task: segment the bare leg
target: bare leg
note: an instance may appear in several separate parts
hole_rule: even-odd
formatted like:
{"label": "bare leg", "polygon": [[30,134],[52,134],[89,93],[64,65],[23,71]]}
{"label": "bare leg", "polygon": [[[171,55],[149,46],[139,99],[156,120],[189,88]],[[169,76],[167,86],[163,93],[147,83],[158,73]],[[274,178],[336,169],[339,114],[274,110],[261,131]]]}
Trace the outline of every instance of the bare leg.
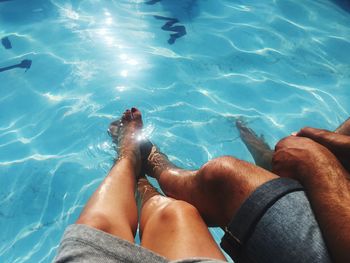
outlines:
{"label": "bare leg", "polygon": [[147,174],[157,179],[163,191],[170,197],[177,199],[186,201],[197,208],[205,221],[208,225],[225,227],[230,221],[235,213],[244,201],[256,188],[264,183],[277,177],[277,176],[263,169],[243,161],[227,156],[212,160],[196,171],[189,171],[178,168],[171,163],[164,154],[160,153],[154,145],[148,158],[147,167]]}
{"label": "bare leg", "polygon": [[246,126],[246,123],[240,120],[236,120],[236,126],[239,131],[242,140],[246,146],[253,157],[256,164],[257,165],[267,170],[271,171],[272,167],[272,157],[274,152],[266,142],[262,136],[260,137],[251,129]]}
{"label": "bare leg", "polygon": [[224,256],[216,244],[207,227],[196,208],[189,204],[183,201],[179,201],[160,195],[149,183],[146,178],[141,178],[138,183],[138,190],[141,196],[142,201],[142,205],[140,225],[140,230],[142,238],[141,245],[171,260],[176,260],[193,257],[204,257],[225,260]]}
{"label": "bare leg", "polygon": [[350,136],[350,118],[348,118],[345,122],[340,125],[335,131],[337,133],[344,135]]}
{"label": "bare leg", "polygon": [[127,110],[124,114],[118,127],[110,127],[118,129],[119,143],[119,158],[97,190],[95,192],[86,205],[79,218],[76,224],[85,224],[114,235],[126,240],[133,242],[137,226],[137,213],[136,202],[134,197],[134,193],[136,181],[136,176],[140,171],[140,167],[141,163],[139,146],[135,137],[137,133],[142,127],[142,121],[140,112],[134,108],[131,111]]}
{"label": "bare leg", "polygon": [[276,146],[276,152],[274,156],[274,171],[282,177],[289,177],[298,180],[303,185],[305,189],[322,232],[328,247],[335,262],[350,262],[350,256],[349,252],[350,248],[350,226],[348,223],[350,219],[350,183],[346,179],[350,176],[336,157],[325,147],[307,138],[291,136],[280,141]]}
{"label": "bare leg", "polygon": [[[236,120],[236,126],[239,131],[242,140],[246,146],[253,157],[255,164],[267,170],[272,171],[272,159],[274,152],[266,142],[262,136],[259,137],[252,129],[248,128],[246,124],[241,120]],[[336,129],[335,132],[344,135],[350,136],[350,117]]]}

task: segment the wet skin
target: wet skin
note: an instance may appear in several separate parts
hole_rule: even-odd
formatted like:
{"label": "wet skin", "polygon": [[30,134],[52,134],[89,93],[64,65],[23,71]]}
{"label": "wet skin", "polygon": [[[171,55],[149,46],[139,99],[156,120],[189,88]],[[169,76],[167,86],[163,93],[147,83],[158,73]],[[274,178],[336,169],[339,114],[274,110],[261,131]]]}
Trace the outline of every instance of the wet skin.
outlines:
{"label": "wet skin", "polygon": [[[350,250],[350,227],[347,223],[350,219],[350,188],[346,179],[349,175],[346,170],[331,151],[335,153],[340,159],[347,155],[348,138],[336,133],[328,133],[304,128],[297,136],[288,137],[277,144],[273,159],[273,171],[280,176],[292,178],[299,181],[303,184],[334,260],[338,262],[350,262],[346,252]],[[229,157],[223,157],[209,162],[196,171],[186,171],[175,166],[155,146],[148,158],[147,174],[156,178],[162,189],[166,194],[175,198],[187,201],[195,206],[209,225],[226,226],[246,197],[260,185],[276,177],[276,176],[245,162]],[[255,141],[254,150],[261,151],[267,149],[271,151],[267,145],[259,147],[259,138],[250,129],[246,129],[241,125],[241,131],[247,141]],[[300,136],[310,136],[324,144],[324,146],[310,139]]]}
{"label": "wet skin", "polygon": [[[345,168],[349,171],[350,167],[350,118],[343,123],[333,132],[325,130],[306,127],[300,130],[297,134],[297,136],[309,138],[321,144],[330,150],[335,155]],[[240,120],[236,120],[236,126],[240,134],[242,140],[253,157],[256,165],[271,171],[272,167],[272,159],[274,152],[265,141],[263,136],[258,136],[253,130],[248,127],[244,121]]]}
{"label": "wet skin", "polygon": [[[125,111],[121,119],[110,123],[109,132],[117,146],[118,156],[115,164],[88,202],[76,223],[90,226],[131,242],[134,242],[138,221],[138,215],[140,219],[140,227],[141,245],[169,259],[175,260],[192,257],[207,257],[219,259],[225,259],[196,208],[185,202],[175,200],[161,195],[150,185],[141,172],[142,160],[141,156],[142,142],[141,136],[142,122],[141,112],[134,107],[130,110]],[[142,205],[139,214],[137,209],[135,197],[135,190],[136,182]]]}

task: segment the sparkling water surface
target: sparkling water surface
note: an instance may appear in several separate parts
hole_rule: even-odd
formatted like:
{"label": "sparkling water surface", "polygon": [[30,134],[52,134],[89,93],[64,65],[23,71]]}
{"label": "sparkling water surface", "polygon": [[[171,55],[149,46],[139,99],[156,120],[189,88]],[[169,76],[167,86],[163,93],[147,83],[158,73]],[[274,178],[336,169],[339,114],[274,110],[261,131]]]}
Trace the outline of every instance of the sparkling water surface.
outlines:
{"label": "sparkling water surface", "polygon": [[[210,159],[222,155],[232,155],[248,161],[254,161],[240,139],[234,123],[236,118],[242,118],[273,147],[279,139],[306,125],[334,130],[349,115],[350,53],[350,14],[346,1],[312,0],[237,1],[233,0],[163,0],[152,5],[137,0],[30,0],[0,1],[0,38],[8,37],[12,45],[10,49],[0,46],[0,68],[18,64],[25,59],[33,61],[30,69],[17,68],[0,72],[0,262],[51,262],[65,227],[75,221],[88,198],[102,180],[112,164],[115,153],[110,139],[106,131],[109,123],[120,115],[127,108],[135,106],[141,109],[144,116],[145,132],[176,164],[193,170]],[[170,32],[160,29],[167,22],[154,16],[173,18],[180,20],[174,25],[185,27],[187,34],[177,39],[173,45],[168,44]],[[215,238],[219,240],[220,232],[214,229]]]}

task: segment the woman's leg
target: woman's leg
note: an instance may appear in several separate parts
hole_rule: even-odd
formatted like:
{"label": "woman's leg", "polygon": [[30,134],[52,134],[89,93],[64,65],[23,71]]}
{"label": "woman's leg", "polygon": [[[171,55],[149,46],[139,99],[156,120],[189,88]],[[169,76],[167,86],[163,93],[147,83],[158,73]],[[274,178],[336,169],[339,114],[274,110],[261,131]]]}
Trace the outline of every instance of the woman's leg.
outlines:
{"label": "woman's leg", "polygon": [[132,111],[128,110],[124,113],[120,122],[114,122],[110,128],[112,136],[117,136],[118,140],[119,156],[118,160],[112,168],[107,176],[89,200],[76,223],[79,224],[85,224],[98,229],[109,233],[134,243],[134,237],[137,227],[137,211],[136,202],[134,197],[134,193],[136,181],[136,177],[140,171],[140,167],[141,163],[139,145],[135,138],[142,127],[141,113],[133,107]]}
{"label": "woman's leg", "polygon": [[141,178],[138,183],[138,190],[142,200],[141,220],[140,221],[141,245],[171,260],[176,260],[193,257],[204,257],[225,260],[224,256],[211,235],[207,227],[196,208],[184,201],[179,201],[160,195],[149,183],[146,178]]}

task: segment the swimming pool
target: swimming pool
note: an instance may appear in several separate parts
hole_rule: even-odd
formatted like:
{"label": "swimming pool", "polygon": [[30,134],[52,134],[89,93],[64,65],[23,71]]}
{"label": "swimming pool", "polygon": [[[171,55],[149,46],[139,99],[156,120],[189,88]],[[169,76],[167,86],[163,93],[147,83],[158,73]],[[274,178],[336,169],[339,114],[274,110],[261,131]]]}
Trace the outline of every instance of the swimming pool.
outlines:
{"label": "swimming pool", "polygon": [[[281,138],[306,125],[332,129],[349,116],[350,54],[350,10],[340,1],[320,0],[314,1],[278,0],[270,1],[188,0],[178,1],[176,6],[172,0],[153,1],[122,0],[118,1],[14,0],[0,2],[0,38],[7,38],[0,47],[0,68],[21,65],[0,73],[0,229],[0,262],[51,262],[64,228],[75,221],[84,204],[111,166],[115,152],[106,131],[109,123],[128,107],[136,106],[144,112],[145,132],[178,165],[192,169],[214,157],[229,154],[249,161],[253,160],[239,137],[233,121],[242,116],[256,132],[263,135],[271,147]],[[172,33],[179,33],[180,37],[169,41]],[[19,63],[24,60],[31,61],[31,65]]]}

